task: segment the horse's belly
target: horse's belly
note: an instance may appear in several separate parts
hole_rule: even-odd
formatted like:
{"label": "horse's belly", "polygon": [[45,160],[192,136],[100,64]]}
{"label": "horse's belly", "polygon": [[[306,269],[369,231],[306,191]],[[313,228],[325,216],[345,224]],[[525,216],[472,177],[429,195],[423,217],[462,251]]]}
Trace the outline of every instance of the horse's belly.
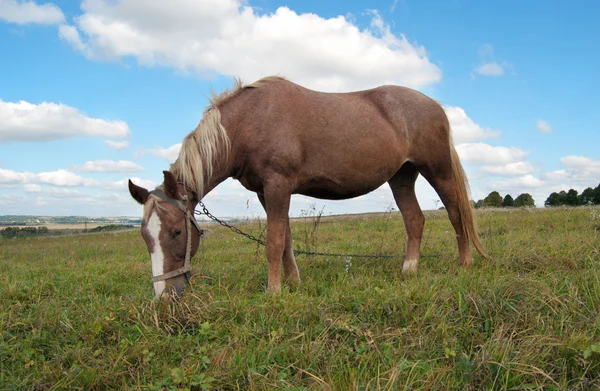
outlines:
{"label": "horse's belly", "polygon": [[294,193],[321,199],[336,200],[342,200],[357,197],[368,193],[376,189],[383,184],[386,180],[375,183],[356,183],[354,184],[350,183],[342,184],[332,181],[324,179],[319,180],[312,180],[299,187]]}

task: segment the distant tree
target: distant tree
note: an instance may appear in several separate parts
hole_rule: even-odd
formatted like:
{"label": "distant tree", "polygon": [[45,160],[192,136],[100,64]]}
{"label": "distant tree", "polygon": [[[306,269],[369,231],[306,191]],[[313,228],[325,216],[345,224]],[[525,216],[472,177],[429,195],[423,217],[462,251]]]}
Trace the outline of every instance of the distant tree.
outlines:
{"label": "distant tree", "polygon": [[600,184],[594,189],[593,194],[593,203],[597,205],[600,204]]}
{"label": "distant tree", "polygon": [[483,199],[481,199],[477,201],[474,206],[476,208],[480,208],[484,206],[484,202]]}
{"label": "distant tree", "polygon": [[514,205],[514,201],[511,195],[509,194],[507,194],[504,198],[502,202],[502,206],[505,207],[513,207]]}
{"label": "distant tree", "polygon": [[584,205],[593,204],[594,198],[594,191],[591,187],[587,187],[579,196],[579,203],[580,205]]}
{"label": "distant tree", "polygon": [[546,200],[544,204],[546,206],[557,206],[564,205],[564,200],[559,193],[555,192],[552,192]]}
{"label": "distant tree", "polygon": [[579,202],[578,191],[570,188],[566,195],[565,200],[565,204],[571,206],[575,206],[579,205]]}
{"label": "distant tree", "polygon": [[484,206],[491,207],[502,207],[502,200],[503,202],[501,195],[496,191],[492,191],[488,196],[484,198],[483,202]]}
{"label": "distant tree", "polygon": [[535,206],[535,202],[531,195],[527,193],[523,193],[518,196],[517,197],[514,201],[514,206],[517,207],[533,207]]}

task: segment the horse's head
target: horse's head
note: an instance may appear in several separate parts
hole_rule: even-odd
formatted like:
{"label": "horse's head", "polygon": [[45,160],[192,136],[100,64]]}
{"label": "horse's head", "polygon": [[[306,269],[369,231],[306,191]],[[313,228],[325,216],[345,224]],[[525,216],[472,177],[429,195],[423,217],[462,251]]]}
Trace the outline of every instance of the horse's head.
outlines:
{"label": "horse's head", "polygon": [[155,296],[159,299],[165,292],[169,293],[173,292],[179,295],[183,292],[190,270],[190,261],[198,249],[201,231],[197,225],[194,216],[194,209],[198,201],[194,194],[188,193],[182,184],[178,183],[174,175],[168,171],[164,171],[164,184],[151,191],[136,185],[129,181],[129,192],[135,200],[144,206],[144,210],[141,228],[141,233],[150,254]]}

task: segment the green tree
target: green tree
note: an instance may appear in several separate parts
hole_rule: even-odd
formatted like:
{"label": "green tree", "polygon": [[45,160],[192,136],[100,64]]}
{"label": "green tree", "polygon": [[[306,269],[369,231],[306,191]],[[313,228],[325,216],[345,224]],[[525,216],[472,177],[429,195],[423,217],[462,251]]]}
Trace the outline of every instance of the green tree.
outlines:
{"label": "green tree", "polygon": [[502,202],[503,200],[500,194],[496,191],[492,191],[488,196],[483,199],[484,206],[491,207],[502,207]]}
{"label": "green tree", "polygon": [[578,191],[573,189],[570,189],[567,193],[565,199],[565,204],[571,206],[575,206],[579,205],[579,202]]}
{"label": "green tree", "polygon": [[557,206],[564,205],[564,200],[559,193],[555,192],[552,192],[546,200],[544,204],[546,206]]}
{"label": "green tree", "polygon": [[591,187],[587,187],[579,196],[579,203],[580,205],[584,205],[593,204],[594,202],[594,191]]}
{"label": "green tree", "polygon": [[502,202],[502,206],[505,207],[513,207],[514,205],[514,201],[511,195],[509,194],[507,194],[504,198]]}
{"label": "green tree", "polygon": [[600,183],[594,190],[593,195],[593,203],[597,205],[600,204]]}
{"label": "green tree", "polygon": [[515,207],[533,207],[535,206],[535,202],[531,195],[528,193],[525,193],[521,194],[515,199],[514,204]]}
{"label": "green tree", "polygon": [[477,201],[474,206],[476,209],[480,208],[484,206],[484,202],[483,199],[481,199]]}

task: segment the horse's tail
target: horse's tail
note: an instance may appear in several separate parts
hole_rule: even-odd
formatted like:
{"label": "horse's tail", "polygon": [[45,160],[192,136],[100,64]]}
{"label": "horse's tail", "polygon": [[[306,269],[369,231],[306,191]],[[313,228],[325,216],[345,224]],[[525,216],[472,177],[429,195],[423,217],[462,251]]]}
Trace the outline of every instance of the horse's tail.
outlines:
{"label": "horse's tail", "polygon": [[469,184],[455,148],[454,147],[452,139],[450,137],[450,144],[452,171],[453,178],[457,195],[458,210],[460,214],[462,229],[462,234],[466,237],[468,242],[472,242],[477,251],[486,259],[491,259],[484,251],[479,238],[471,204],[469,197]]}

